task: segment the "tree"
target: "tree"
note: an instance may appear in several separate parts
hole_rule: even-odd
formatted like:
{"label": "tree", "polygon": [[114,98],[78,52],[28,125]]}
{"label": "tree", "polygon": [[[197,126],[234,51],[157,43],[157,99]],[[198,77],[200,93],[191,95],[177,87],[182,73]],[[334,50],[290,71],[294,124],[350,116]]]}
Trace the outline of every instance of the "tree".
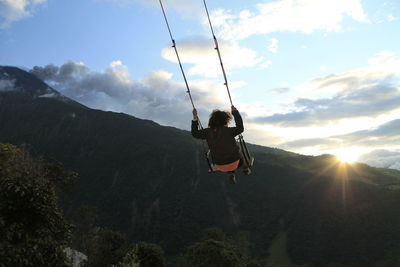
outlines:
{"label": "tree", "polygon": [[186,260],[186,266],[197,267],[216,267],[220,266],[229,267],[234,267],[243,266],[244,262],[244,257],[242,253],[237,248],[226,242],[209,239],[195,244],[189,247],[185,256]]}
{"label": "tree", "polygon": [[96,233],[95,229],[97,226],[97,217],[98,219],[97,211],[97,207],[86,205],[82,205],[73,216],[73,220],[74,226],[72,234],[72,245],[75,249],[84,253],[88,253],[91,246],[92,239],[91,234]]}
{"label": "tree", "polygon": [[87,242],[88,246],[87,255],[88,257],[87,266],[92,267],[108,267],[116,264],[122,259],[125,254],[127,250],[126,242],[126,238],[120,233],[109,229],[98,227],[94,227],[88,234],[88,238]]}
{"label": "tree", "polygon": [[122,262],[117,266],[122,267],[165,267],[165,260],[164,253],[163,249],[159,246],[155,244],[141,242],[136,244],[135,244],[133,248],[126,254]]}
{"label": "tree", "polygon": [[228,241],[228,238],[226,234],[221,228],[216,227],[212,227],[210,228],[206,228],[202,233],[202,240],[212,239],[215,240],[220,241],[224,241],[222,242]]}
{"label": "tree", "polygon": [[67,259],[64,252],[70,237],[70,226],[63,217],[57,202],[56,191],[77,178],[75,173],[64,170],[61,164],[51,160],[35,159],[24,149],[20,149],[10,144],[0,144],[0,255],[1,261],[0,266],[66,266]]}

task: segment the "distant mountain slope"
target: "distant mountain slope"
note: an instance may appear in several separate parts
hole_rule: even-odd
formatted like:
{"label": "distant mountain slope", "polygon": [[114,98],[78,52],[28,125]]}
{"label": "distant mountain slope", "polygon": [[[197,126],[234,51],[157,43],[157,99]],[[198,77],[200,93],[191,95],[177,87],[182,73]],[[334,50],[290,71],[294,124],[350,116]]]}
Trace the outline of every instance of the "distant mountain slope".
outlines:
{"label": "distant mountain slope", "polygon": [[[139,119],[125,114],[90,109],[76,102],[65,101],[61,98],[38,97],[47,85],[21,70],[16,70],[17,75],[11,76],[20,90],[1,90],[0,95],[0,142],[9,142],[15,144],[29,143],[35,152],[56,158],[72,169],[80,173],[81,179],[70,198],[63,203],[67,216],[72,216],[81,204],[96,205],[100,210],[100,220],[103,225],[125,232],[131,240],[144,240],[158,243],[171,255],[176,254],[189,243],[196,241],[201,230],[208,227],[220,227],[231,233],[242,231],[248,232],[251,240],[255,245],[252,249],[254,255],[264,256],[275,237],[281,232],[287,233],[288,242],[287,251],[295,263],[310,263],[325,266],[329,263],[356,264],[362,265],[380,260],[400,245],[400,171],[373,168],[363,164],[349,165],[339,163],[333,156],[327,155],[316,157],[305,156],[277,149],[253,145],[248,146],[256,159],[253,174],[249,176],[239,175],[237,185],[227,185],[225,174],[208,174],[201,144],[192,138],[189,132],[170,127],[161,126],[151,121]],[[10,68],[0,67],[0,80],[10,80]]]}
{"label": "distant mountain slope", "polygon": [[14,92],[23,93],[23,95],[32,97],[33,98],[54,98],[69,104],[84,107],[83,105],[64,96],[57,91],[52,88],[32,74],[15,67],[9,66],[0,66],[0,81],[3,81],[0,85],[0,92]]}

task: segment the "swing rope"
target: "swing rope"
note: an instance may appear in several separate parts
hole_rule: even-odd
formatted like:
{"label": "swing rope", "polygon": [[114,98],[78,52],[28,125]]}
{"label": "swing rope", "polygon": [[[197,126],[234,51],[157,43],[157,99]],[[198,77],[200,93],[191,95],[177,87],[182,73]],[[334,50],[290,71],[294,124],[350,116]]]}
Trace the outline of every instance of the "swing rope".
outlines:
{"label": "swing rope", "polygon": [[[179,65],[183,76],[187,91],[186,92],[188,93],[193,109],[195,109],[195,107],[191,93],[186,77],[179,55],[176,45],[176,43],[172,35],[172,34],[168,21],[163,5],[161,0],[159,0],[159,1],[163,14],[168,30],[172,43],[172,47],[173,47],[178,60]],[[201,127],[202,128],[200,121],[199,120],[199,124]]]}
{"label": "swing rope", "polygon": [[[186,87],[186,91],[189,96],[190,101],[192,105],[193,109],[196,109],[194,103],[191,93],[189,85],[182,65],[177,48],[176,43],[173,37],[171,29],[169,25],[169,24],[164,7],[161,0],[159,0],[159,1],[162,11],[167,28],[172,42],[172,46],[174,49],[180,68]],[[205,157],[210,171],[211,169],[212,171],[212,164],[208,156],[208,149],[205,139],[202,143],[204,154]],[[199,118],[197,120],[199,129],[203,130],[203,127]]]}
{"label": "swing rope", "polygon": [[231,106],[233,106],[233,104],[229,88],[228,83],[227,77],[223,63],[220,51],[218,42],[216,36],[215,36],[213,28],[209,14],[208,8],[205,0],[203,0],[204,5],[206,12],[211,32],[213,36],[215,47],[215,51],[216,49],[219,58],[220,64],[222,71],[224,79],[224,84],[226,87],[230,102]]}

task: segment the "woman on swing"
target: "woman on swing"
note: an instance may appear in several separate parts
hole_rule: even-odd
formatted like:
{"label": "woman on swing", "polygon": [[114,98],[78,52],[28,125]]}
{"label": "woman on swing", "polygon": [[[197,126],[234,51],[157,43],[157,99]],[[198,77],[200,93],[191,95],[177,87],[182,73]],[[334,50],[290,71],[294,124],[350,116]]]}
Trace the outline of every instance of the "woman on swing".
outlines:
{"label": "woman on swing", "polygon": [[[229,173],[229,181],[232,185],[236,183],[235,170],[242,166],[243,160],[239,148],[234,137],[244,132],[243,122],[238,110],[233,105],[231,108],[231,113],[219,110],[215,110],[211,113],[208,125],[209,128],[198,130],[198,121],[197,110],[193,108],[193,118],[191,128],[191,132],[194,137],[200,139],[206,139],[211,153],[211,158],[213,163],[218,171]],[[227,127],[232,118],[232,114],[234,118],[236,126],[234,127]],[[251,172],[249,168],[245,168],[243,173],[248,174]]]}

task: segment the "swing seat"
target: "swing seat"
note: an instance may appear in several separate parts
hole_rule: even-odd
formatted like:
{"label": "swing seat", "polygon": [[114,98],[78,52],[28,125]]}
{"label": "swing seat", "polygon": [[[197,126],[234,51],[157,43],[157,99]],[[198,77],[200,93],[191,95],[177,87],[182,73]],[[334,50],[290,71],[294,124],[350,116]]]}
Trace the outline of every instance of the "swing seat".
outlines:
{"label": "swing seat", "polygon": [[[250,163],[248,164],[247,165],[246,160],[243,160],[243,164],[239,167],[236,169],[251,169],[253,167],[254,163],[254,157],[251,157],[248,162]],[[221,171],[217,168],[215,164],[211,163],[211,168],[209,168],[208,173],[220,173]]]}
{"label": "swing seat", "polygon": [[209,149],[208,150],[205,154],[206,159],[209,167],[208,173],[213,173],[222,172],[215,166],[217,165],[213,163],[211,157],[211,153]]}
{"label": "swing seat", "polygon": [[[235,170],[242,169],[251,169],[254,164],[254,157],[253,157],[248,154],[242,152],[242,150],[240,150],[240,152],[242,155],[242,160],[241,158],[242,164],[242,165]],[[213,163],[211,157],[210,150],[208,150],[205,156],[206,156],[207,162],[209,166],[208,174],[209,173],[218,173],[223,172],[218,169],[216,164]]]}

